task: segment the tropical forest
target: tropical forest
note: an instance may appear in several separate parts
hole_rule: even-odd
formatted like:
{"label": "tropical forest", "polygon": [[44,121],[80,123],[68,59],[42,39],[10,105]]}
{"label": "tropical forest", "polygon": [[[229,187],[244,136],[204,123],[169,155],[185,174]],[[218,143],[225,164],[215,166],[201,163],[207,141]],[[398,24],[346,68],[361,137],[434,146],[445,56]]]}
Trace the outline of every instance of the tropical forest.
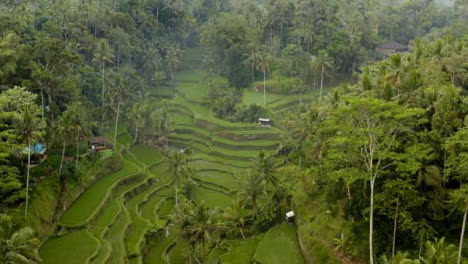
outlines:
{"label": "tropical forest", "polygon": [[0,0],[0,264],[419,264],[468,264],[468,61],[468,0]]}

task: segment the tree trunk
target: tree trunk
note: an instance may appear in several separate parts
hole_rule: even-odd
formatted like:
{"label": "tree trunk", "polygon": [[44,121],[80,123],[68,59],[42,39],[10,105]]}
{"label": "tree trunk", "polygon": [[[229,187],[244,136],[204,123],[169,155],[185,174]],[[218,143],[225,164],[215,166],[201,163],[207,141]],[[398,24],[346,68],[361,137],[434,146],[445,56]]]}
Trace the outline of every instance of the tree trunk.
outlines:
{"label": "tree trunk", "polygon": [[60,181],[62,171],[64,158],[66,148],[65,139],[63,142],[62,152],[60,166],[59,170],[59,174],[58,179],[60,183]]}
{"label": "tree trunk", "polygon": [[77,137],[76,150],[76,154],[75,169],[75,174],[77,173],[79,162],[79,144],[80,138],[79,133],[78,131]]}
{"label": "tree trunk", "polygon": [[239,223],[238,227],[239,225],[239,228],[241,235],[245,241],[245,236],[242,229],[241,225]]}
{"label": "tree trunk", "polygon": [[264,77],[264,86],[263,84],[264,88],[264,108],[266,108],[266,72],[264,69],[263,73]]}
{"label": "tree trunk", "polygon": [[373,247],[373,217],[374,197],[374,188],[375,178],[374,180],[372,175],[371,174],[370,188],[371,192],[370,197],[370,209],[369,228],[369,250],[370,264],[374,264]]}
{"label": "tree trunk", "polygon": [[27,140],[28,150],[28,158],[27,171],[26,188],[26,195],[25,212],[25,221],[27,218],[28,211],[29,193],[29,185],[30,171],[31,155],[31,151],[30,140],[28,136]]}
{"label": "tree trunk", "polygon": [[101,135],[102,135],[105,133],[103,132],[104,128],[104,106],[105,88],[105,67],[106,66],[102,65],[101,74],[102,72],[101,80],[102,84],[101,82],[102,87],[101,92]]}
{"label": "tree trunk", "polygon": [[322,99],[323,82],[324,72],[324,65],[322,64],[321,78],[320,93],[319,101],[323,100]]}
{"label": "tree trunk", "polygon": [[116,118],[114,130],[114,146],[113,144],[114,149],[116,148],[117,140],[117,133],[118,123],[120,111],[120,101],[118,104]]}
{"label": "tree trunk", "polygon": [[463,243],[464,235],[466,224],[467,217],[468,211],[468,205],[465,210],[464,215],[463,221],[461,234],[460,237],[459,248],[458,253],[457,264],[461,264],[462,257],[462,253]]}
{"label": "tree trunk", "polygon": [[395,260],[395,253],[396,237],[397,225],[397,221],[399,205],[399,200],[398,198],[397,202],[395,215],[394,220],[393,238],[392,243],[392,264],[394,264]]}
{"label": "tree trunk", "polygon": [[44,110],[45,109],[44,100],[43,87],[41,86],[41,100],[42,110],[41,108],[42,112],[42,117],[43,119],[45,115]]}
{"label": "tree trunk", "polygon": [[134,141],[133,139],[132,145],[135,145],[137,143],[138,139],[138,127],[139,126],[135,125],[135,134]]}
{"label": "tree trunk", "polygon": [[253,83],[252,84],[255,91],[255,80],[254,67],[254,63],[252,63],[251,66],[251,71]]}

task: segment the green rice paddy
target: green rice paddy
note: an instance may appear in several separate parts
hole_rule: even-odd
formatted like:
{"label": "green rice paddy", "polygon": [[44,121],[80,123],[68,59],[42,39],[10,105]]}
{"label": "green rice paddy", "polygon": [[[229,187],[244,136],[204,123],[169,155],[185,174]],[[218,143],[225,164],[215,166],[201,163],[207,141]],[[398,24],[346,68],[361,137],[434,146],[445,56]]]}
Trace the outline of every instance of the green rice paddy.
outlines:
{"label": "green rice paddy", "polygon": [[[120,154],[122,162],[121,170],[103,177],[82,193],[64,214],[59,224],[59,232],[48,238],[40,248],[40,254],[44,262],[48,264],[77,263],[105,264],[109,263],[124,264],[182,264],[187,248],[183,241],[177,240],[176,232],[168,226],[166,234],[145,241],[145,233],[155,223],[160,226],[165,226],[175,207],[174,188],[166,160],[159,149],[142,145],[130,146],[133,138],[124,125],[118,125],[118,145],[116,149]],[[191,148],[193,152],[191,165],[196,171],[195,178],[197,185],[193,193],[194,202],[202,202],[211,207],[224,208],[232,203],[233,192],[241,188],[240,181],[245,178],[259,151],[264,150],[270,153],[274,153],[279,143],[281,130],[274,128],[261,127],[257,124],[233,123],[215,118],[206,102],[207,89],[202,80],[203,73],[195,71],[187,71],[176,75],[177,84],[175,88],[155,88],[150,91],[155,98],[163,97],[171,101],[170,114],[175,123],[175,131],[169,136],[169,145],[173,148]],[[298,246],[294,227],[287,225],[279,225],[266,233],[245,240],[227,241],[228,247],[215,249],[208,259],[207,264],[214,263],[246,264],[255,261],[265,264],[286,263],[296,264],[304,262]],[[267,106],[273,113],[287,110],[296,104],[297,96],[268,95]],[[247,104],[263,104],[263,95],[248,89],[243,98]],[[312,93],[302,97],[310,99],[314,97]]]}

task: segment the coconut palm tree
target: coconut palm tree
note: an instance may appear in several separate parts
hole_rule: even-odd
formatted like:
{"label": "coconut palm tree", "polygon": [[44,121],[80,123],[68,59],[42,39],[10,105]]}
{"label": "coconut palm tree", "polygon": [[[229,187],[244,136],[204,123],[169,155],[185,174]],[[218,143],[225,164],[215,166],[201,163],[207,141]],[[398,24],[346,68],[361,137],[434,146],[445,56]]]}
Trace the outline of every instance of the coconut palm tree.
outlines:
{"label": "coconut palm tree", "polygon": [[230,222],[231,222],[237,226],[243,239],[245,239],[245,236],[243,231],[243,227],[245,223],[245,219],[243,215],[244,205],[243,201],[241,200],[239,196],[236,196],[231,205],[230,206],[225,208],[223,214],[224,218]]}
{"label": "coconut palm tree", "polygon": [[270,68],[270,64],[272,59],[270,53],[265,50],[267,49],[263,48],[258,57],[258,60],[256,66],[257,70],[259,70],[263,72],[263,78],[264,102],[263,106],[265,109],[266,105],[266,72],[268,72]]}
{"label": "coconut palm tree", "polygon": [[60,182],[60,180],[62,172],[65,153],[68,142],[73,136],[75,133],[74,128],[70,121],[66,116],[62,116],[59,120],[55,128],[57,137],[62,141],[62,151],[58,178]]}
{"label": "coconut palm tree", "polygon": [[13,225],[14,227],[13,221],[10,216],[3,214],[0,217],[0,263],[17,263],[34,264],[42,262],[38,254],[38,250],[40,243],[38,239],[34,237],[34,233],[32,229],[27,227],[14,231]]}
{"label": "coconut palm tree", "polygon": [[249,65],[251,68],[252,81],[252,85],[255,85],[255,69],[258,63],[261,52],[259,45],[256,43],[250,43],[247,48],[248,48],[247,59],[244,60],[244,63]]}
{"label": "coconut palm tree", "polygon": [[179,151],[175,150],[175,151],[170,152],[167,156],[170,169],[172,171],[174,186],[175,194],[175,198],[176,208],[178,205],[178,179],[184,166],[189,162],[189,158],[190,152],[189,150],[183,150]]}
{"label": "coconut palm tree", "polygon": [[85,137],[91,134],[91,128],[93,124],[89,116],[88,111],[80,102],[75,102],[70,105],[64,113],[64,118],[68,119],[75,133],[76,141],[76,147],[75,170],[75,175],[78,171],[80,150],[80,141]]}
{"label": "coconut palm tree", "polygon": [[165,62],[168,66],[170,70],[171,76],[171,81],[173,84],[175,77],[175,72],[177,68],[177,67],[180,63],[180,51],[178,48],[170,47],[167,51]]}
{"label": "coconut palm tree", "polygon": [[102,113],[101,126],[101,134],[103,134],[104,127],[103,122],[104,124],[104,112],[103,108],[104,108],[105,93],[106,91],[105,87],[106,81],[105,83],[106,71],[106,65],[113,63],[114,53],[113,55],[113,51],[106,39],[101,39],[103,40],[99,41],[95,49],[93,57],[93,61],[98,64],[100,69],[101,75],[101,109]]}
{"label": "coconut palm tree", "polygon": [[322,98],[323,88],[324,75],[330,75],[333,73],[334,69],[334,62],[332,57],[330,57],[326,51],[320,50],[318,56],[316,59],[314,64],[316,71],[320,70],[321,74],[320,85],[320,91],[319,100],[321,101]]}
{"label": "coconut palm tree", "polygon": [[468,185],[463,185],[461,188],[451,192],[451,201],[455,210],[459,210],[459,211],[463,212],[463,218],[461,231],[459,245],[457,261],[457,264],[461,264],[462,258],[462,254],[464,235],[466,227],[467,218],[468,212]]}
{"label": "coconut palm tree", "polygon": [[257,216],[258,202],[258,201],[261,196],[266,194],[265,191],[265,183],[261,177],[260,176],[260,175],[254,173],[249,175],[248,176],[243,185],[243,189],[242,194],[248,198],[252,203],[253,209],[253,216],[255,217]]}
{"label": "coconut palm tree", "polygon": [[426,248],[424,256],[420,259],[423,264],[449,264],[456,263],[457,255],[457,251],[455,245],[451,244],[445,244],[445,238],[443,238],[434,240],[433,242],[429,241],[426,242]]}
{"label": "coconut palm tree", "polygon": [[265,181],[266,184],[271,183],[272,185],[276,185],[277,181],[277,179],[273,172],[275,168],[275,165],[271,156],[267,156],[265,152],[264,151],[260,151],[256,160],[255,165],[256,173],[258,173],[263,181]]}
{"label": "coconut palm tree", "polygon": [[117,132],[118,124],[121,112],[121,108],[125,103],[128,96],[128,92],[126,88],[128,87],[126,79],[124,74],[120,73],[113,72],[111,79],[111,88],[109,92],[109,101],[111,107],[115,113],[114,134],[114,139],[113,143],[114,149],[117,145]]}
{"label": "coconut palm tree", "polygon": [[[208,255],[206,252],[206,245],[221,229],[223,225],[218,222],[218,218],[216,210],[211,210],[207,207],[202,203],[198,204],[194,209],[189,211],[188,218],[188,222],[185,228],[185,233],[192,245],[195,244],[200,243],[202,252],[201,257],[203,258]],[[201,263],[204,261],[200,259]]]}
{"label": "coconut palm tree", "polygon": [[27,166],[26,189],[25,219],[27,218],[29,198],[29,180],[30,176],[31,156],[31,152],[36,149],[31,146],[32,141],[38,140],[42,137],[45,126],[45,120],[41,117],[39,108],[34,105],[25,105],[24,110],[20,111],[17,121],[16,129],[22,137],[24,142],[27,146],[27,153],[28,159]]}

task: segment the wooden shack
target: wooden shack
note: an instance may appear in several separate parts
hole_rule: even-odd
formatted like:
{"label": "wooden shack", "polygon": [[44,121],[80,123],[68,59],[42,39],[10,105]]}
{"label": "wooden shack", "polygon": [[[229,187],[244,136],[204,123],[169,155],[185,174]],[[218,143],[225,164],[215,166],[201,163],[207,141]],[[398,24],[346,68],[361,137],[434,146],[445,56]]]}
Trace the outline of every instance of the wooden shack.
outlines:
{"label": "wooden shack", "polygon": [[272,121],[270,119],[266,118],[260,118],[259,117],[258,122],[261,126],[271,127],[272,123]]}
{"label": "wooden shack", "polygon": [[378,45],[377,46],[375,51],[379,54],[385,57],[387,57],[392,54],[406,52],[408,51],[408,46],[406,45],[401,44],[394,41],[392,41],[388,42],[382,43]]}
{"label": "wooden shack", "polygon": [[90,137],[88,141],[88,148],[91,150],[95,151],[99,151],[104,150],[108,148],[108,145],[104,137]]}

